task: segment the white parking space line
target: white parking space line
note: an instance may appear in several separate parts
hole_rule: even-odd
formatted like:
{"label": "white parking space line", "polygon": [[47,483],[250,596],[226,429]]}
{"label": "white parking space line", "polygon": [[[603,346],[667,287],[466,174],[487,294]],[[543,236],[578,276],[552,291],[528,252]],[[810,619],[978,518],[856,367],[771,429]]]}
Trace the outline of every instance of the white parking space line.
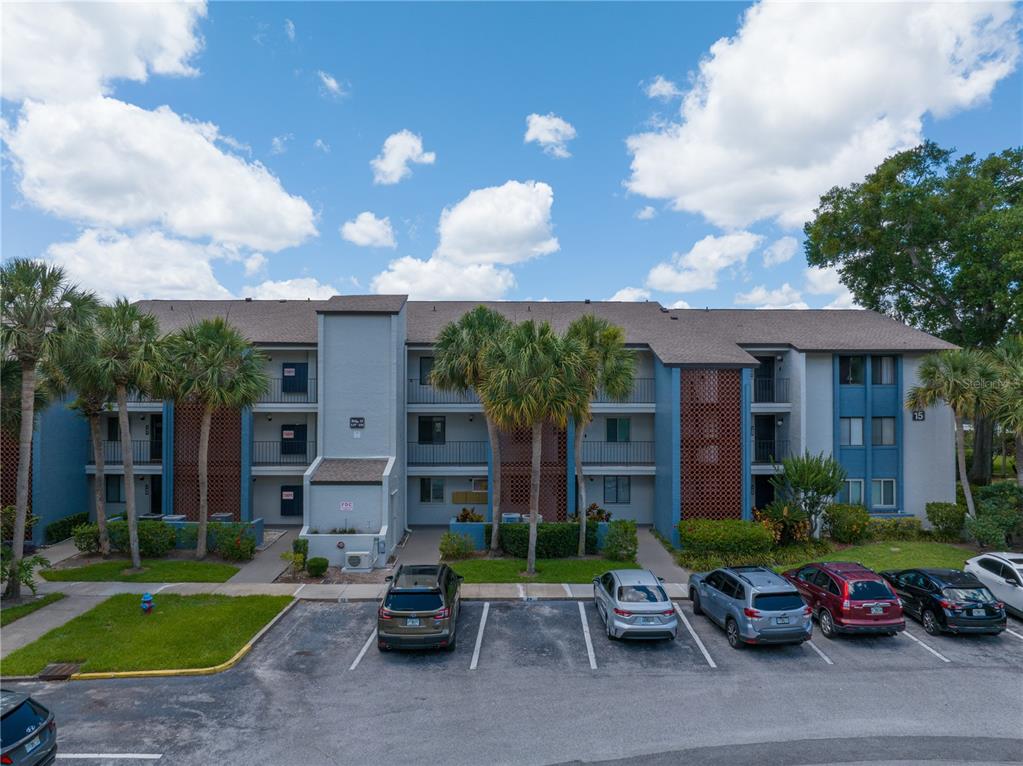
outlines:
{"label": "white parking space line", "polygon": [[520,582],[518,585],[517,583],[517,588],[519,596],[522,600],[526,600],[526,596],[525,591],[523,586]]}
{"label": "white parking space line", "polygon": [[940,653],[927,644],[917,638],[907,631],[903,631],[900,635],[904,635],[912,640],[929,652],[944,662],[949,663],[952,661]]}
{"label": "white parking space line", "polygon": [[75,760],[158,760],[162,758],[162,754],[141,753],[59,753],[56,755],[56,759]]}
{"label": "white parking space line", "polygon": [[1007,628],[1005,632],[1006,632],[1014,636],[1019,639],[1023,640],[1023,634],[1021,634],[1011,629]]}
{"label": "white parking space line", "polygon": [[833,661],[811,640],[806,642],[810,647],[815,652],[829,665],[834,665]]}
{"label": "white parking space line", "polygon": [[485,626],[489,610],[489,602],[484,602],[482,615],[475,643],[469,670],[474,670],[477,668]]}
{"label": "white parking space line", "polygon": [[596,670],[597,666],[589,629],[585,609],[584,603],[580,601],[577,603],[588,656],[589,662],[591,669]]}
{"label": "white parking space line", "polygon": [[674,606],[677,613],[681,619],[703,655],[708,664],[712,668],[717,668],[716,664],[712,658],[701,640],[677,603]]}
{"label": "white parking space line", "polygon": [[572,592],[570,586],[566,583],[562,583],[562,586],[567,596],[571,597],[572,596]]}
{"label": "white parking space line", "polygon": [[295,590],[293,594],[293,598],[297,598],[299,594],[304,588],[306,584],[304,583],[303,583]]}
{"label": "white parking space line", "polygon": [[350,671],[356,668],[377,636],[377,629],[374,629],[349,668]]}

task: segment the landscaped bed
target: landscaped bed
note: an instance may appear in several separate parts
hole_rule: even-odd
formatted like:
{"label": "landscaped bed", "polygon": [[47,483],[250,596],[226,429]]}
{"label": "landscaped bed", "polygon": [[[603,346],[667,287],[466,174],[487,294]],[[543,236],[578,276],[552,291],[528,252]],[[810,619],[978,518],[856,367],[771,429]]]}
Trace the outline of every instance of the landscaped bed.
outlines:
{"label": "landscaped bed", "polygon": [[525,576],[526,560],[517,558],[476,558],[451,562],[450,566],[463,577],[466,584],[487,583],[589,583],[597,576],[611,569],[634,569],[640,567],[635,561],[617,561],[601,558],[581,558],[537,559],[536,564],[536,577]]}
{"label": "landscaped bed", "polygon": [[811,558],[802,562],[775,567],[775,571],[783,571],[801,566],[812,561],[851,561],[860,563],[867,567],[876,571],[893,569],[922,568],[943,568],[962,569],[966,559],[977,555],[977,549],[968,546],[927,541],[886,541],[845,547],[816,558]]}
{"label": "landscaped bed", "polygon": [[53,662],[76,662],[81,664],[80,672],[104,672],[204,668],[217,665],[230,659],[265,625],[292,600],[289,596],[255,596],[233,597],[212,594],[189,596],[157,594],[153,611],[147,615],[142,613],[138,595],[124,594],[109,598],[94,608],[46,634],[38,640],[14,652],[3,660],[3,676],[34,675]]}
{"label": "landscaped bed", "polygon": [[238,567],[226,563],[169,558],[165,559],[142,559],[142,572],[130,572],[131,560],[118,558],[76,567],[63,566],[39,571],[40,576],[49,581],[106,581],[168,583],[177,582],[225,582],[238,571]]}
{"label": "landscaped bed", "polygon": [[50,593],[27,602],[9,606],[4,606],[0,612],[0,626],[5,626],[9,624],[65,597],[64,593]]}

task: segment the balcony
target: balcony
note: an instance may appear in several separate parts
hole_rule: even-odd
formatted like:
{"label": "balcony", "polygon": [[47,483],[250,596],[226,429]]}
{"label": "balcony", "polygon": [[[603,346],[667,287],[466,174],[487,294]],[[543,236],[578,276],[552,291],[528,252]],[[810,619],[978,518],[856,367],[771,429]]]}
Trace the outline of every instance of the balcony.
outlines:
{"label": "balcony", "polygon": [[753,403],[758,404],[765,403],[790,403],[789,392],[789,379],[776,377],[770,378],[760,378],[754,377],[753,384]]}
{"label": "balcony", "polygon": [[408,379],[408,404],[479,404],[479,399],[476,393],[471,390],[464,393],[457,391],[449,391],[438,389],[431,385],[420,383],[419,379]]}
{"label": "balcony", "polygon": [[270,378],[267,390],[259,399],[259,403],[268,404],[294,404],[317,403],[317,388],[315,378],[310,378],[305,381],[297,381],[293,378]]}
{"label": "balcony", "polygon": [[624,397],[620,398],[613,398],[600,390],[594,398],[592,402],[603,404],[646,404],[655,402],[655,387],[653,378],[636,378],[633,382],[632,391]]}
{"label": "balcony", "polygon": [[308,442],[288,440],[278,441],[253,441],[252,446],[252,465],[259,466],[276,466],[285,465],[308,466],[311,462],[316,453],[316,442]]}
{"label": "balcony", "polygon": [[408,464],[413,465],[482,465],[487,463],[487,441],[450,441],[442,444],[409,442],[408,447]]}
{"label": "balcony", "polygon": [[[162,441],[136,440],[131,442],[131,453],[133,465],[158,464],[162,463]],[[105,465],[123,465],[123,458],[122,441],[102,441],[101,448]],[[92,441],[86,441],[87,464],[91,465],[95,464]]]}
{"label": "balcony", "polygon": [[789,439],[754,439],[752,462],[755,464],[777,464],[790,455],[789,444]]}
{"label": "balcony", "polygon": [[611,465],[641,465],[654,463],[654,441],[623,442],[585,441],[582,444],[582,460],[584,464]]}

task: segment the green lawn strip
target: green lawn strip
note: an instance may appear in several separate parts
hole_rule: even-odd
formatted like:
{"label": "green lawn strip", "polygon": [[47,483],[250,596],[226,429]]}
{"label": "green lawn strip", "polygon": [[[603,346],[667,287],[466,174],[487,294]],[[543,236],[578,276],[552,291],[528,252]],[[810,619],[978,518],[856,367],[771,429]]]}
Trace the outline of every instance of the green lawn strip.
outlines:
{"label": "green lawn strip", "polygon": [[965,561],[975,554],[974,550],[951,544],[925,541],[888,541],[848,547],[805,562],[774,567],[779,572],[796,568],[812,561],[847,561],[858,562],[875,571],[915,568],[943,568],[962,569]]}
{"label": "green lawn strip", "polygon": [[526,568],[526,561],[522,559],[488,559],[481,558],[452,562],[451,567],[464,578],[466,584],[495,583],[525,583],[529,582],[548,583],[590,583],[597,576],[611,569],[627,569],[640,568],[635,561],[614,561],[606,559],[538,559],[536,565],[537,573],[535,577],[526,577],[521,574]]}
{"label": "green lawn strip", "polygon": [[40,609],[45,606],[60,600],[66,595],[58,592],[47,594],[33,601],[15,606],[5,607],[0,611],[0,626],[5,626]]}
{"label": "green lawn strip", "polygon": [[158,593],[151,615],[142,614],[139,595],[121,594],[112,597],[5,658],[2,663],[2,673],[6,676],[35,674],[52,662],[81,662],[81,672],[126,671],[200,668],[217,665],[229,659],[266,624],[291,601],[291,597],[262,595],[233,597],[211,594],[188,596]]}
{"label": "green lawn strip", "polygon": [[176,582],[225,582],[238,571],[238,567],[223,563],[172,559],[142,560],[143,572],[127,574],[123,571],[131,565],[129,560],[117,559],[74,568],[59,568],[40,571],[40,575],[48,581],[104,581],[169,583]]}

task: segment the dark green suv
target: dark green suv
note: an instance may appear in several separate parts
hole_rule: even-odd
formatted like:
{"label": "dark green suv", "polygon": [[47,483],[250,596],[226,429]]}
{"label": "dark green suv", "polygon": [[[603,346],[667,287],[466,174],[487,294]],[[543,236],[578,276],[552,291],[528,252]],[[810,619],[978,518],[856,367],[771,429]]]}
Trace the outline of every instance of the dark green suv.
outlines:
{"label": "dark green suv", "polygon": [[456,646],[456,629],[460,608],[460,586],[463,578],[444,564],[431,565],[402,565],[393,576],[388,578],[389,585],[378,611],[378,649],[382,651],[399,648],[443,648],[451,652]]}

